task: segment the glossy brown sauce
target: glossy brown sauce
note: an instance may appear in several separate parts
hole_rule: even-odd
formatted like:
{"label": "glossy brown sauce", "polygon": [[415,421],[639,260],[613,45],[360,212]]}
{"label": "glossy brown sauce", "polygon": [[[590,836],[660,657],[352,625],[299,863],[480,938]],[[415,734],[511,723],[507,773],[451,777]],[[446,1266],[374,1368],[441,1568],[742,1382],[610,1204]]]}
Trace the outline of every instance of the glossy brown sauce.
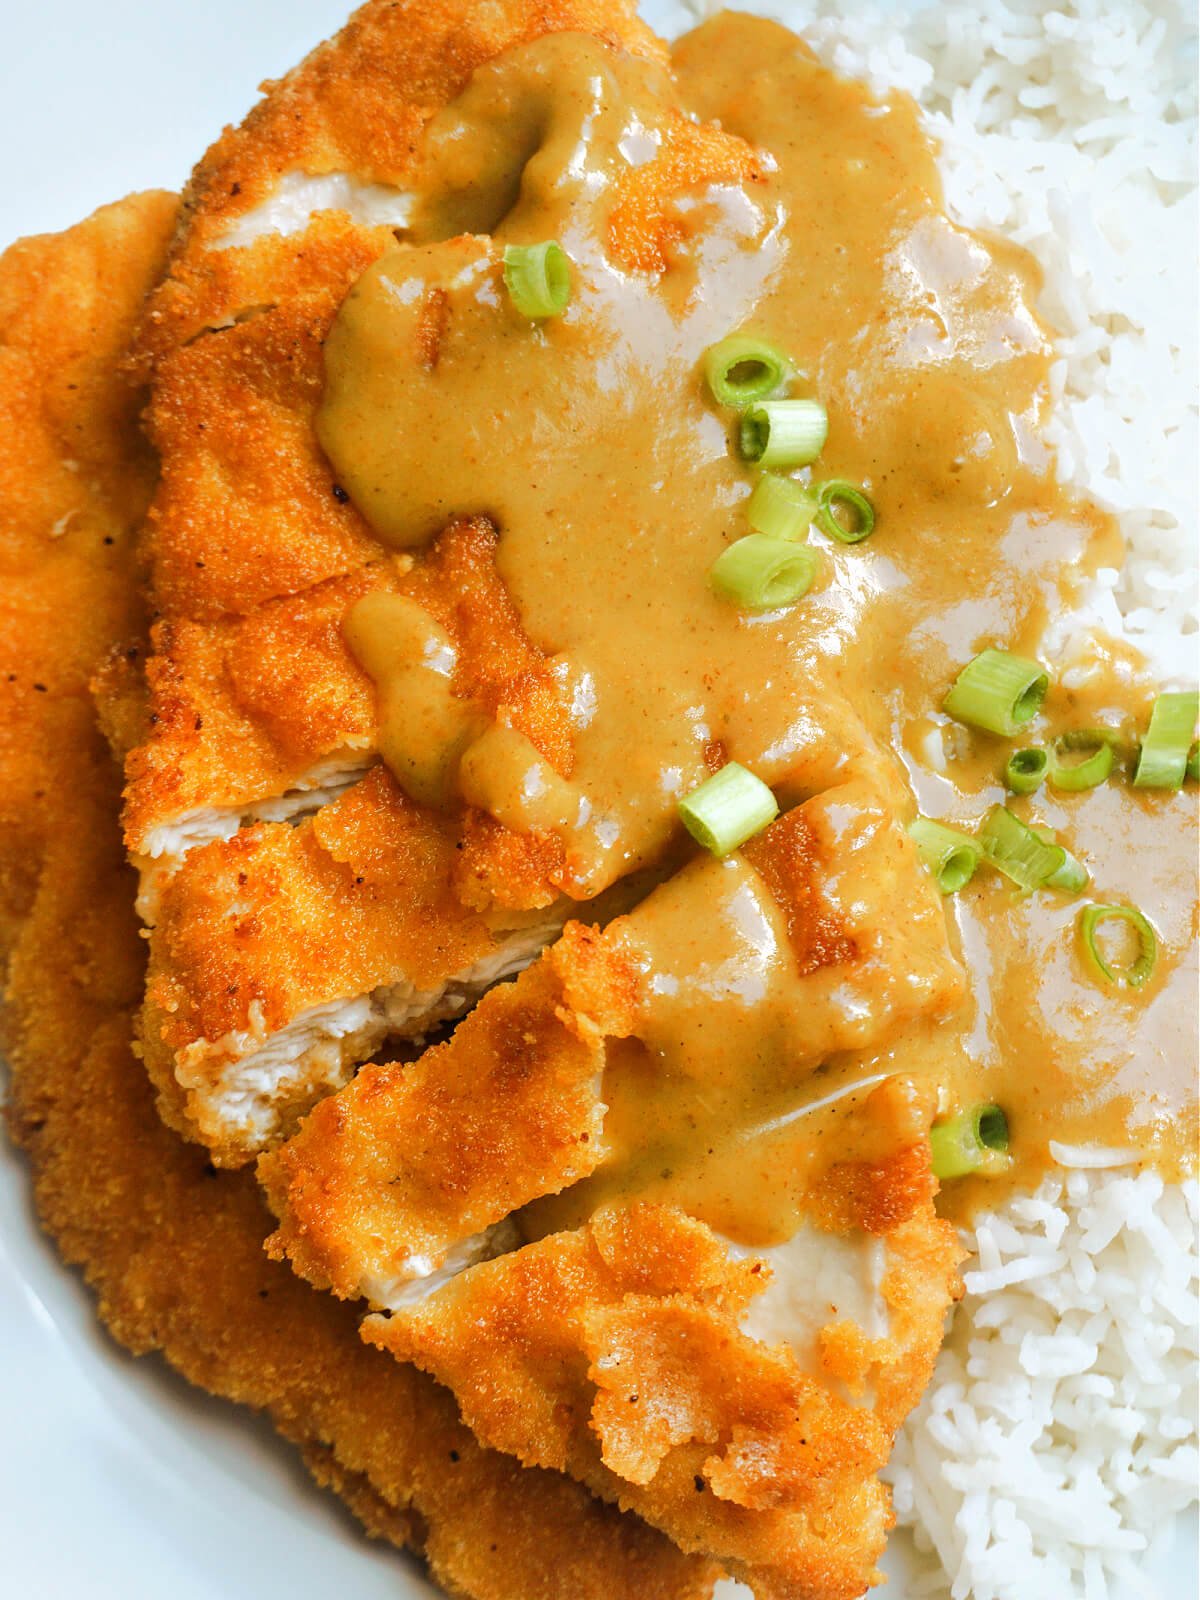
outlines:
{"label": "glossy brown sauce", "polygon": [[[677,45],[674,88],[660,72],[577,35],[550,36],[487,65],[426,135],[426,172],[412,234],[354,286],[329,340],[320,436],[345,486],[388,546],[419,547],[455,514],[489,514],[500,528],[499,567],[529,635],[570,683],[576,721],[571,769],[555,772],[515,730],[483,722],[449,692],[453,648],[412,602],[391,596],[360,601],[345,624],[352,649],[378,684],[382,755],[413,795],[431,804],[473,803],[514,829],[557,832],[566,850],[569,890],[584,901],[678,843],[677,799],[704,779],[713,742],[773,785],[783,806],[855,777],[906,819],[916,809],[969,822],[1005,795],[997,779],[1008,745],[946,725],[939,700],[960,666],[988,643],[1036,655],[1049,618],[1073,604],[1088,573],[1121,559],[1111,521],[1060,488],[1039,440],[1051,347],[1033,311],[1037,268],[1019,249],[959,229],[945,217],[932,149],[905,97],[882,103],[820,68],[800,43],[775,24],[723,15]],[[613,1192],[667,1193],[749,1243],[788,1236],[811,1153],[853,1145],[855,1088],[897,1071],[938,1082],[950,1107],[993,1098],[1009,1110],[1022,1184],[1049,1160],[1049,1140],[1134,1147],[1172,1171],[1195,1157],[1193,794],[1144,794],[1116,781],[1082,796],[1044,793],[1016,809],[1055,830],[1093,874],[1087,898],[1136,902],[1161,936],[1157,973],[1140,992],[1101,987],[1081,964],[1074,933],[1079,900],[1047,893],[1021,898],[989,872],[946,905],[970,994],[953,1019],[914,1025],[868,1055],[844,1047],[798,1068],[788,1033],[799,981],[777,909],[746,862],[699,863],[671,888],[676,914],[642,908],[661,986],[639,1041],[615,1046],[607,1076],[609,1166],[550,1212],[550,1226]],[[715,409],[700,378],[705,349],[736,328],[757,330],[787,352],[831,420],[817,474],[862,483],[878,509],[875,536],[851,549],[826,541],[826,578],[794,609],[748,618],[710,592],[707,569],[741,533],[754,476],[731,446],[732,414]],[[678,104],[754,146],[753,167],[676,202],[666,271],[631,270],[612,248],[630,172],[658,156],[679,124]],[[510,306],[501,281],[503,245],[557,238],[572,259],[573,296],[564,316],[532,325]],[[1153,686],[1117,652],[1075,696],[1057,688],[1031,732],[1146,716]],[[951,1204],[972,1205],[977,1186],[959,1184]]]}

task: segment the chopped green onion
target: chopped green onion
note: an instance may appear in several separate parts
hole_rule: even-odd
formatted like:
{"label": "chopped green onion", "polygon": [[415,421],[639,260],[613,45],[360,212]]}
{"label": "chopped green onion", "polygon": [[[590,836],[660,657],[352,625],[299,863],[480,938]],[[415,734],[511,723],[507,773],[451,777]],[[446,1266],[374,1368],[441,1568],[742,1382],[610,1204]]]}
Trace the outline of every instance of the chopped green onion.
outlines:
{"label": "chopped green onion", "polygon": [[[1069,731],[1055,740],[1047,779],[1053,787],[1065,791],[1081,791],[1093,788],[1106,781],[1111,773],[1115,759],[1112,737],[1107,729],[1096,728]],[[1083,761],[1068,762],[1060,759],[1060,753],[1090,751]]]}
{"label": "chopped green onion", "polygon": [[747,502],[746,515],[751,527],[761,534],[777,539],[794,539],[802,536],[816,515],[818,503],[804,486],[792,479],[765,472],[760,478]]}
{"label": "chopped green onion", "polygon": [[1186,766],[1186,776],[1193,781],[1200,780],[1200,741],[1192,745]]}
{"label": "chopped green onion", "polygon": [[962,889],[974,875],[983,852],[975,839],[928,818],[918,816],[909,826],[908,831],[915,844],[922,863],[933,876],[941,893],[947,895]]}
{"label": "chopped green onion", "polygon": [[507,245],[504,252],[503,265],[504,281],[515,309],[522,315],[532,319],[540,319],[559,315],[569,302],[571,291],[570,261],[562,248],[553,240],[531,246]]}
{"label": "chopped green onion", "polygon": [[790,365],[786,357],[771,345],[752,336],[735,334],[722,340],[707,352],[704,369],[709,388],[718,404],[739,409],[768,398],[777,392],[789,375]]}
{"label": "chopped green onion", "polygon": [[817,550],[762,534],[750,534],[727,548],[710,568],[709,581],[712,588],[721,596],[752,612],[772,610],[795,602],[809,590],[818,572],[820,559]]}
{"label": "chopped green onion", "polygon": [[1063,848],[1063,863],[1045,880],[1044,887],[1058,890],[1068,893],[1078,893],[1085,888],[1090,880],[1087,869],[1069,852]]}
{"label": "chopped green onion", "polygon": [[778,806],[770,788],[740,764],[731,761],[679,802],[679,813],[688,831],[697,842],[718,857],[725,856],[766,827],[778,814]]}
{"label": "chopped green onion", "polygon": [[1142,745],[1133,782],[1135,786],[1162,789],[1176,789],[1181,786],[1186,772],[1200,703],[1200,693],[1192,691],[1159,695],[1154,704],[1148,729]]}
{"label": "chopped green onion", "polygon": [[807,399],[768,400],[751,406],[742,413],[739,431],[740,450],[744,459],[757,463],[764,468],[802,466],[815,460],[824,446],[828,426],[826,408],[819,402]]}
{"label": "chopped green onion", "polygon": [[963,668],[943,702],[943,709],[955,719],[1003,736],[1011,736],[1036,715],[1048,690],[1049,678],[1037,662],[995,649],[985,649]]}
{"label": "chopped green onion", "polygon": [[978,837],[984,854],[993,865],[1019,887],[1030,890],[1044,886],[1052,876],[1065,866],[1067,853],[1061,845],[1047,842],[1034,830],[1000,804],[992,807],[985,818]]}
{"label": "chopped green onion", "polygon": [[930,1133],[932,1171],[940,1181],[974,1174],[992,1176],[1005,1171],[1011,1166],[1008,1123],[1004,1111],[996,1105],[981,1104],[933,1126]]}
{"label": "chopped green onion", "polygon": [[[1152,976],[1157,960],[1157,940],[1153,927],[1145,916],[1135,907],[1097,904],[1085,907],[1079,916],[1079,930],[1085,954],[1090,963],[1106,981],[1138,988]],[[1098,933],[1105,922],[1121,922],[1132,928],[1138,939],[1138,951],[1132,960],[1116,966],[1104,953],[1099,944]]]}
{"label": "chopped green onion", "polygon": [[1035,792],[1044,780],[1049,762],[1046,751],[1037,747],[1028,747],[1012,753],[1005,766],[1003,777],[1005,785],[1012,793],[1025,795]]}
{"label": "chopped green onion", "polygon": [[[875,522],[873,503],[854,485],[843,480],[832,480],[820,486],[817,524],[830,536],[844,544],[859,543],[871,535]],[[849,524],[837,514],[843,506],[853,515],[853,521]]]}

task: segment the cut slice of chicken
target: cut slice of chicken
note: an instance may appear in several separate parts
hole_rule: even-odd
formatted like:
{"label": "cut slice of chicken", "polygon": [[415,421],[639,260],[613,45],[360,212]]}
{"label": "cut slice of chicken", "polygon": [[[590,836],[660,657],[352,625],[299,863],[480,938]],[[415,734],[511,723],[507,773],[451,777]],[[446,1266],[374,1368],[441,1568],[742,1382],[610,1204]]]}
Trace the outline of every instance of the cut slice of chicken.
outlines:
{"label": "cut slice of chicken", "polygon": [[163,477],[147,533],[156,602],[164,616],[203,618],[240,611],[356,569],[377,556],[378,548],[354,507],[334,497],[332,472],[318,449],[311,421],[322,383],[321,344],[341,300],[356,278],[394,241],[427,121],[461,91],[476,67],[519,43],[556,31],[587,31],[610,45],[662,61],[665,53],[625,0],[572,0],[479,7],[466,0],[440,0],[439,5],[369,0],[342,31],[276,84],[241,126],[227,131],[198,165],[185,198],[185,219],[167,275],[149,305],[140,340],[141,369],[155,380],[148,424],[163,461]]}
{"label": "cut slice of chicken", "polygon": [[527,963],[560,928],[566,908],[515,917],[506,925],[491,926],[453,893],[458,840],[453,825],[408,801],[381,765],[360,784],[298,825],[262,824],[190,852],[164,889],[154,930],[142,1027],[142,1049],[168,1121],[209,1146],[219,1164],[243,1163],[279,1136],[317,1099],[340,1085],[389,1037],[413,1037],[467,1008],[484,989]]}
{"label": "cut slice of chicken", "polygon": [[[961,1252],[953,1229],[934,1215],[928,1139],[932,1102],[893,1079],[866,1102],[859,1119],[879,1140],[869,1159],[839,1162],[824,1172],[806,1225],[840,1261],[842,1304],[827,1302],[823,1278],[784,1281],[788,1267],[804,1267],[804,1250],[775,1250],[773,1266],[756,1253],[732,1252],[708,1227],[670,1206],[643,1203],[605,1207],[577,1230],[554,1234],[461,1275],[426,1300],[363,1323],[367,1340],[425,1368],[451,1388],[477,1438],[530,1464],[558,1467],[665,1530],[684,1549],[710,1551],[763,1600],[856,1600],[871,1581],[891,1522],[888,1492],[878,1479],[897,1427],[926,1386],[940,1344],[945,1313],[958,1293]],[[763,1341],[787,1301],[805,1308],[796,1333]],[[858,1318],[848,1313],[846,1298],[865,1304]]]}
{"label": "cut slice of chicken", "polygon": [[[813,1070],[832,1053],[877,1048],[914,1019],[944,1016],[960,998],[962,976],[948,951],[942,907],[906,835],[866,784],[829,790],[768,828],[745,858],[697,861],[600,934],[576,925],[509,992],[489,995],[449,1041],[412,1066],[368,1065],[342,1093],[320,1104],[290,1141],[260,1163],[260,1177],[281,1224],[270,1245],[314,1283],[388,1307],[420,1293],[416,1280],[443,1272],[450,1254],[531,1203],[595,1175],[538,1222],[539,1231],[576,1222],[632,1183],[654,1190],[651,1169],[670,1167],[667,1195],[690,1181],[694,1151],[786,1117],[804,1103]],[[697,1196],[711,1184],[699,1169],[692,1184]]]}
{"label": "cut slice of chicken", "polygon": [[[544,655],[529,641],[496,569],[497,534],[485,519],[466,519],[450,526],[420,559],[377,560],[354,574],[262,606],[252,614],[206,623],[159,623],[147,672],[151,714],[148,737],[128,756],[126,839],[144,878],[141,912],[152,923],[158,895],[188,850],[214,839],[230,839],[246,822],[297,820],[335,798],[367,772],[382,741],[374,687],[350,650],[345,630],[346,617],[367,597],[402,596],[413,603],[451,660],[450,691],[483,720],[498,720],[522,733],[558,768],[569,762],[570,730],[567,690]],[[464,817],[463,892],[477,904],[488,855],[485,819]],[[534,889],[532,904],[548,902],[556,891]],[[522,905],[524,890],[513,882],[509,904]],[[498,882],[513,874],[507,861]]]}
{"label": "cut slice of chicken", "polygon": [[[523,967],[562,926],[567,905],[546,880],[547,856],[536,839],[512,836],[479,812],[435,810],[409,800],[381,765],[354,784],[359,759],[326,755],[351,743],[379,743],[373,691],[348,650],[342,626],[348,606],[374,597],[413,607],[454,664],[450,703],[518,734],[559,767],[569,762],[568,709],[562,683],[524,634],[495,567],[496,534],[477,518],[450,526],[420,560],[378,561],[353,576],[221,622],[164,624],[150,672],[153,735],[131,756],[127,812],[133,841],[152,845],[170,830],[161,821],[173,806],[189,805],[193,838],[209,830],[218,836],[181,854],[160,856],[143,878],[142,909],[154,925],[142,1044],[171,1123],[208,1144],[222,1164],[247,1159],[281,1136],[314,1101],[339,1086],[389,1038],[413,1038],[469,1008],[486,988]],[[287,817],[287,821],[238,827],[247,814]],[[222,803],[203,813],[194,804],[207,793]]]}

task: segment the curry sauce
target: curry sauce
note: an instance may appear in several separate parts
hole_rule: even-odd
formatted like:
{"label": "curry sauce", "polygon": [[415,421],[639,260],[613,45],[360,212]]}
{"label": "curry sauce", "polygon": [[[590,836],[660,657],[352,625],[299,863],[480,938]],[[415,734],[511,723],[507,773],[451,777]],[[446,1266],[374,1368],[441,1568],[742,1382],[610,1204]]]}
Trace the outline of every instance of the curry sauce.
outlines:
{"label": "curry sauce", "polygon": [[[451,641],[410,599],[373,594],[346,616],[345,636],[377,687],[381,753],[404,789],[425,805],[474,805],[515,831],[552,834],[563,844],[563,891],[582,903],[679,848],[678,802],[723,761],[739,761],[772,787],[783,808],[847,783],[906,821],[918,811],[969,827],[1006,794],[999,777],[1010,745],[954,725],[938,708],[957,671],[986,645],[1038,656],[1050,623],[1082,602],[1090,575],[1121,560],[1113,521],[1059,484],[1043,440],[1051,339],[1036,313],[1037,265],[1018,248],[959,228],[946,216],[932,146],[906,97],[880,101],[826,70],[782,27],[725,14],[678,43],[671,75],[578,34],[550,35],[490,62],[426,131],[412,227],[351,289],[328,340],[319,435],[344,487],[402,564],[456,516],[487,515],[499,529],[499,570],[530,638],[546,655],[572,711],[572,756],[554,764],[519,732],[454,693]],[[947,1109],[995,1100],[1011,1118],[1015,1182],[1028,1183],[1051,1158],[1050,1141],[1131,1148],[1175,1172],[1195,1157],[1196,912],[1192,856],[1195,792],[1139,793],[1118,775],[1098,790],[1012,802],[1030,823],[1051,827],[1092,876],[1083,898],[1049,891],[1024,896],[986,869],[944,907],[967,980],[955,1010],[897,1027],[883,1050],[836,1040],[818,1062],[794,1059],[788,1009],[801,1002],[795,953],[749,853],[685,868],[643,952],[660,998],[639,1037],[614,1048],[605,1081],[611,1158],[587,1184],[546,1205],[531,1231],[575,1221],[612,1193],[666,1196],[751,1244],[794,1232],[801,1173],[856,1140],[854,1107],[874,1084],[897,1074],[936,1086]],[[861,484],[877,511],[872,539],[849,548],[813,528],[823,574],[793,607],[747,616],[708,587],[712,562],[743,534],[756,472],[738,456],[735,415],[716,406],[702,379],[704,352],[734,329],[766,337],[794,364],[791,393],[826,405],[830,432],[818,464],[796,475]],[[1029,740],[1077,726],[1144,727],[1153,691],[1143,668],[1126,654],[1097,650],[1073,688],[1055,685]],[[1141,990],[1102,984],[1080,959],[1075,920],[1085,899],[1137,903],[1159,934],[1158,968]],[[555,238],[571,259],[572,297],[563,315],[531,323],[505,295],[503,248]],[[948,1204],[967,1207],[997,1188],[972,1179],[954,1186]]]}

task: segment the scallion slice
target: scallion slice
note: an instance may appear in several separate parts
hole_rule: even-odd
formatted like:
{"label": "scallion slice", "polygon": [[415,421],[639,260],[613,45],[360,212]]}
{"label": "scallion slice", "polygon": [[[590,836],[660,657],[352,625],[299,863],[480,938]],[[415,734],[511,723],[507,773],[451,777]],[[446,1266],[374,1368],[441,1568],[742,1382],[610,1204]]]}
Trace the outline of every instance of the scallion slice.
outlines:
{"label": "scallion slice", "polygon": [[817,401],[806,399],[783,399],[754,404],[742,412],[739,431],[740,450],[744,459],[757,463],[764,468],[804,466],[816,460],[827,438],[828,421],[825,407]]}
{"label": "scallion slice", "polygon": [[750,534],[727,548],[709,570],[709,582],[714,591],[748,611],[761,612],[789,605],[803,596],[811,586],[819,569],[819,553],[812,548],[762,534]]}
{"label": "scallion slice", "polygon": [[984,854],[995,867],[1022,889],[1031,890],[1044,886],[1053,875],[1064,867],[1068,853],[1061,845],[1047,842],[1034,830],[1000,804],[992,807],[985,818],[978,837]]}
{"label": "scallion slice", "polygon": [[725,856],[765,828],[778,814],[778,806],[770,788],[753,774],[736,762],[730,762],[679,802],[679,813],[688,831],[697,842],[718,857]]}
{"label": "scallion slice", "polygon": [[1038,663],[1003,651],[988,648],[984,650],[963,668],[943,702],[943,709],[955,719],[1003,736],[1011,736],[1036,715],[1048,690],[1048,676]]}
{"label": "scallion slice", "polygon": [[[1153,975],[1157,961],[1157,939],[1151,923],[1136,907],[1096,904],[1085,907],[1080,914],[1078,926],[1085,955],[1090,965],[1108,982],[1133,987],[1140,987]],[[1131,961],[1118,964],[1106,956],[1099,943],[1099,931],[1106,922],[1127,924],[1137,936],[1138,951]]]}
{"label": "scallion slice", "polygon": [[570,260],[555,240],[531,246],[509,245],[505,248],[503,262],[504,282],[515,309],[522,315],[532,319],[543,319],[561,314],[569,301],[571,293]]}
{"label": "scallion slice", "polygon": [[1049,760],[1046,750],[1036,747],[1028,747],[1014,752],[1007,761],[1004,769],[1003,780],[1010,792],[1023,795],[1035,792],[1040,786],[1046,776]]}
{"label": "scallion slice", "polygon": [[1190,691],[1160,694],[1156,699],[1146,735],[1143,741],[1133,782],[1135,786],[1162,789],[1178,789],[1183,782],[1195,733],[1197,716],[1200,709],[1200,693]]}
{"label": "scallion slice", "polygon": [[[1070,792],[1091,789],[1106,781],[1112,771],[1115,759],[1112,738],[1108,730],[1099,728],[1068,731],[1055,740],[1048,775],[1048,782],[1057,789]],[[1082,760],[1068,761],[1062,759],[1063,754],[1089,752]]]}
{"label": "scallion slice", "polygon": [[749,335],[735,334],[722,340],[707,352],[704,365],[705,375],[710,391],[718,404],[739,409],[766,399],[778,392],[790,373],[790,364],[784,355],[767,342]]}
{"label": "scallion slice", "polygon": [[[873,504],[855,485],[843,480],[832,480],[820,486],[817,524],[831,537],[844,544],[855,544],[869,537],[875,525],[875,514]],[[852,520],[843,520],[843,516],[849,516]]]}
{"label": "scallion slice", "polygon": [[1062,862],[1045,880],[1042,887],[1070,893],[1077,893],[1087,886],[1090,876],[1086,868],[1064,847],[1060,845],[1053,830],[1040,826],[1034,826],[1032,831],[1052,849],[1061,852]]}
{"label": "scallion slice", "polygon": [[934,878],[941,893],[947,895],[962,889],[974,875],[982,855],[982,850],[975,839],[931,819],[919,816],[909,826],[908,831],[915,844],[922,863]]}
{"label": "scallion slice", "polygon": [[1088,885],[1090,878],[1088,871],[1073,855],[1063,848],[1063,863],[1045,880],[1044,887],[1072,894],[1081,892]]}
{"label": "scallion slice", "polygon": [[1011,1165],[1007,1119],[1002,1109],[994,1104],[981,1104],[933,1126],[930,1133],[932,1171],[940,1181],[971,1175],[994,1176],[1007,1170]]}
{"label": "scallion slice", "polygon": [[765,472],[760,478],[747,502],[746,513],[749,525],[759,533],[775,539],[794,539],[802,537],[817,514],[818,503],[803,485],[789,478]]}
{"label": "scallion slice", "polygon": [[1186,766],[1186,777],[1193,781],[1200,780],[1200,742],[1196,742],[1191,746]]}

